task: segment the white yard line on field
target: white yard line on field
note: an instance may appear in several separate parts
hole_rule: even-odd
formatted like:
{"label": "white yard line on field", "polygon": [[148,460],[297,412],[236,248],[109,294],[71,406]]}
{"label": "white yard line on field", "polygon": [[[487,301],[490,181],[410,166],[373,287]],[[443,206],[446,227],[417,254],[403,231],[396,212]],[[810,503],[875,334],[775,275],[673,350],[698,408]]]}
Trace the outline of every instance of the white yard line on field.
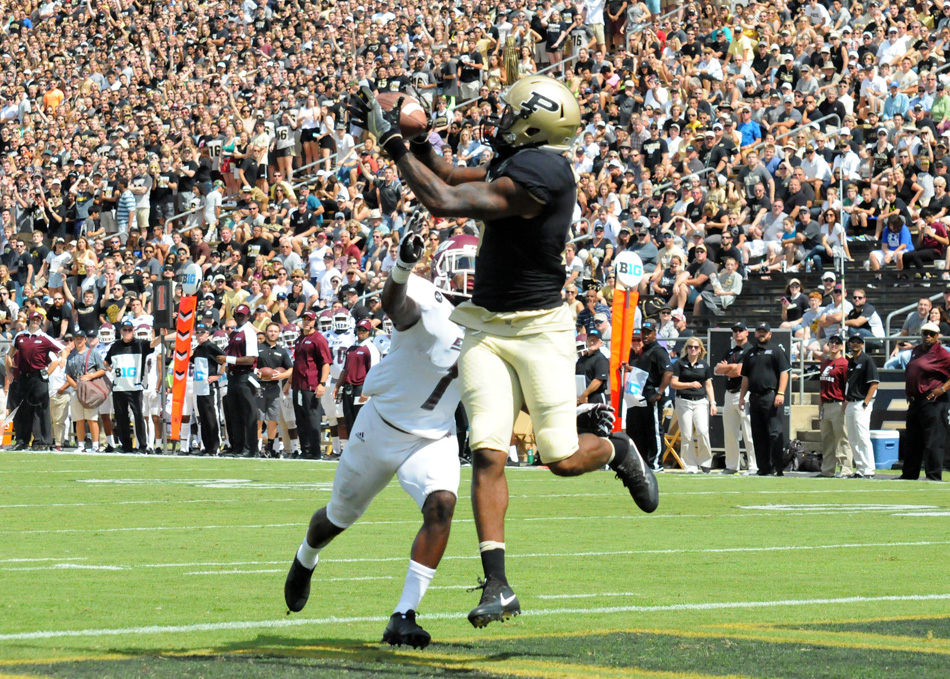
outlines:
{"label": "white yard line on field", "polygon": [[[389,619],[383,616],[324,617],[320,618],[288,618],[284,616],[278,619],[250,621],[239,621],[178,625],[162,625],[116,628],[90,628],[78,630],[45,630],[0,634],[0,642],[81,637],[141,636],[163,634],[189,634],[199,632],[254,630],[319,625],[339,625],[361,623],[382,623]],[[599,615],[629,613],[655,613],[670,612],[817,606],[916,601],[941,601],[950,600],[950,593],[924,595],[896,595],[865,597],[861,596],[834,598],[692,603],[645,606],[629,606],[525,610],[523,615],[534,617],[546,617],[568,615]],[[441,620],[460,619],[462,614],[457,611],[453,612],[426,614],[425,620]]]}
{"label": "white yard line on field", "polygon": [[[89,507],[123,505],[135,505],[168,504],[169,500],[133,500],[127,501],[76,503],[45,503],[0,505],[0,509],[27,508],[54,508],[77,507]],[[214,499],[207,499],[175,500],[175,504],[201,504],[234,503],[238,502],[247,503],[246,499],[235,498],[231,499],[226,498]],[[274,498],[272,499],[258,499],[254,502],[299,502],[299,498]]]}
{"label": "white yard line on field", "polygon": [[[775,552],[789,552],[823,550],[941,546],[950,545],[950,541],[915,541],[909,542],[845,543],[828,544],[739,547],[630,550],[551,553],[506,553],[507,559],[532,558],[566,558],[645,555],[709,554],[726,553]],[[133,565],[111,564],[100,566],[109,569],[122,570],[166,568],[200,568],[205,570],[186,572],[186,575],[199,575],[247,573],[268,573],[285,572],[287,568],[251,570],[236,567],[254,566],[287,565],[287,560],[274,561],[199,562],[181,563],[150,563]],[[323,564],[381,563],[405,561],[405,556],[371,558],[323,558],[319,561]],[[58,563],[41,566],[26,566],[0,567],[0,572],[34,571],[51,570],[70,566]],[[478,557],[474,555],[449,555],[442,560],[470,560]],[[229,567],[229,570],[206,570],[216,566]],[[46,561],[69,561],[78,559],[46,559]],[[42,561],[42,559],[24,559],[20,561]]]}
{"label": "white yard line on field", "polygon": [[[42,529],[29,528],[0,530],[0,534],[27,534],[32,535],[47,534],[96,533],[147,532],[167,531],[259,529],[284,528],[291,527],[298,528],[303,524],[296,523],[212,525],[160,526]],[[648,518],[641,514],[585,516],[506,517],[508,522],[597,521],[654,521],[664,519],[702,519],[775,517],[779,512],[748,510],[734,513],[723,513],[711,512],[695,514],[667,514],[653,515]],[[870,510],[864,505],[851,508],[847,505],[840,505],[839,509],[816,511],[809,511],[810,516],[829,515],[866,514],[872,511],[881,514],[891,510],[881,509]],[[419,519],[362,521],[356,525],[363,526],[390,525],[419,525]],[[923,513],[900,513],[893,516],[928,516]],[[475,519],[461,519],[455,518],[454,523],[473,523]],[[921,505],[920,508],[936,510],[941,508],[933,505]],[[907,510],[907,505],[896,505],[893,510]]]}
{"label": "white yard line on field", "polygon": [[56,561],[58,562],[88,560],[88,557],[49,557],[45,558],[12,558],[0,559],[0,563],[18,563],[45,562]]}
{"label": "white yard line on field", "polygon": [[571,594],[547,595],[535,595],[533,598],[549,600],[576,599],[587,598],[612,597],[633,597],[644,596],[644,593],[620,592],[613,593],[593,593]]}

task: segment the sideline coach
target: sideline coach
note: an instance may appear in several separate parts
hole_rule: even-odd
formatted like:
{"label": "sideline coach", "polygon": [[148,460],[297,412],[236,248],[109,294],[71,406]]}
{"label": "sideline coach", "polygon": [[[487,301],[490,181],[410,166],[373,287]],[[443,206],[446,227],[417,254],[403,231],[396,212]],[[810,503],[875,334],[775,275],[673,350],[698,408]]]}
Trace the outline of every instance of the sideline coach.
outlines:
{"label": "sideline coach", "polygon": [[321,431],[320,426],[323,413],[321,399],[324,395],[332,361],[328,343],[323,334],[315,330],[316,316],[315,311],[307,310],[302,315],[302,332],[297,342],[294,352],[293,371],[291,377],[292,397],[301,448],[301,457],[307,459],[319,459],[321,455]]}
{"label": "sideline coach", "polygon": [[29,315],[27,330],[20,333],[15,337],[10,355],[11,362],[18,367],[18,378],[19,407],[14,418],[14,426],[17,443],[15,450],[23,450],[28,447],[34,432],[34,417],[39,421],[34,447],[38,449],[52,447],[52,426],[50,413],[48,375],[46,371],[51,362],[50,353],[60,353],[64,347],[41,330],[43,319],[41,314],[34,311]]}
{"label": "sideline coach", "polygon": [[921,326],[922,343],[912,350],[910,361],[905,369],[905,392],[908,403],[906,418],[907,444],[901,479],[919,480],[921,465],[925,465],[927,480],[941,481],[948,411],[948,399],[947,394],[950,389],[950,355],[939,342],[940,327],[936,324],[929,322]]}
{"label": "sideline coach", "polygon": [[755,344],[743,360],[739,407],[743,409],[747,396],[749,397],[752,435],[759,476],[769,475],[774,471],[777,476],[783,475],[784,450],[784,433],[783,420],[779,413],[785,402],[785,393],[789,378],[790,364],[782,348],[770,342],[772,335],[770,325],[763,321],[755,329]]}

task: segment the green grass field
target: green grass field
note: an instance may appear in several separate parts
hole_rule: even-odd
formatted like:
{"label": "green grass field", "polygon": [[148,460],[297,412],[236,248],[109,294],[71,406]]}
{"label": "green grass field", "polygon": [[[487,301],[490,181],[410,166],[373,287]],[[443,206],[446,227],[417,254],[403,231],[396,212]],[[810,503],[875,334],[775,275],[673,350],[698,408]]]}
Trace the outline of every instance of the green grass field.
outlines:
{"label": "green grass field", "polygon": [[3,453],[0,466],[0,677],[282,678],[287,677],[699,677],[945,679],[950,675],[950,488],[944,484],[830,479],[661,475],[661,506],[654,515],[642,515],[611,473],[561,480],[538,468],[509,470],[508,574],[526,613],[512,621],[475,631],[465,619],[479,594],[466,591],[481,573],[468,490],[469,470],[463,470],[463,488],[448,552],[421,607],[419,621],[434,637],[426,650],[391,649],[378,643],[401,588],[411,542],[420,522],[417,508],[394,481],[362,520],[323,552],[308,607],[289,617],[283,603],[283,579],[312,511],[328,500],[335,464],[313,462]]}

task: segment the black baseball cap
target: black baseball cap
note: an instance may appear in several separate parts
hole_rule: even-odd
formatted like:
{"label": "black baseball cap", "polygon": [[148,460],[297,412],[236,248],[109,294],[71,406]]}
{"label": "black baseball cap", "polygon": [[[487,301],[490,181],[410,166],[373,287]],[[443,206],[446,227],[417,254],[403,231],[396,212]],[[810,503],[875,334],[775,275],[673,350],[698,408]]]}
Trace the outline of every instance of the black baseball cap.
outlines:
{"label": "black baseball cap", "polygon": [[864,344],[866,339],[860,334],[852,334],[849,338],[849,343],[857,343]]}
{"label": "black baseball cap", "polygon": [[210,327],[204,323],[198,323],[195,329],[196,333],[206,332],[210,332]]}
{"label": "black baseball cap", "polygon": [[767,332],[771,332],[771,328],[768,322],[761,322],[755,327],[756,331],[762,330],[763,331]]}
{"label": "black baseball cap", "polygon": [[657,328],[655,323],[651,320],[647,320],[642,323],[641,328],[640,328],[642,332],[656,332]]}
{"label": "black baseball cap", "polygon": [[734,331],[744,331],[748,329],[746,325],[742,322],[740,321],[735,323],[730,327]]}

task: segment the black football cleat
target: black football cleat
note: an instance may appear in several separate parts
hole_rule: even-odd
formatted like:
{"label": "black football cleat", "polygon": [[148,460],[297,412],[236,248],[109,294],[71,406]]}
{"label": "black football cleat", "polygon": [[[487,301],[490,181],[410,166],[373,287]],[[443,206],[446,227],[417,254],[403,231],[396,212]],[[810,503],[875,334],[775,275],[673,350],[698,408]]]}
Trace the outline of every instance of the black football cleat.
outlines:
{"label": "black football cleat", "polygon": [[494,621],[504,621],[521,613],[521,608],[517,598],[510,586],[499,581],[489,576],[487,580],[479,580],[480,585],[470,590],[479,589],[483,590],[479,605],[468,614],[468,619],[475,628],[482,628]]}
{"label": "black football cleat", "polygon": [[645,462],[634,444],[626,434],[620,432],[610,435],[609,440],[615,445],[615,450],[621,446],[625,446],[627,450],[627,455],[619,465],[611,467],[628,490],[639,508],[646,513],[652,513],[657,509],[659,502],[659,494],[658,485],[655,475]]}
{"label": "black football cleat", "polygon": [[293,563],[288,573],[285,583],[284,591],[285,597],[285,602],[289,610],[293,612],[300,612],[305,606],[308,600],[310,592],[310,583],[313,572],[313,569],[307,569],[301,564],[295,555]]}
{"label": "black football cleat", "polygon": [[410,610],[405,613],[394,613],[391,617],[383,634],[382,643],[387,643],[392,646],[405,645],[420,649],[424,648],[429,645],[431,638],[429,634],[416,623],[416,611]]}

